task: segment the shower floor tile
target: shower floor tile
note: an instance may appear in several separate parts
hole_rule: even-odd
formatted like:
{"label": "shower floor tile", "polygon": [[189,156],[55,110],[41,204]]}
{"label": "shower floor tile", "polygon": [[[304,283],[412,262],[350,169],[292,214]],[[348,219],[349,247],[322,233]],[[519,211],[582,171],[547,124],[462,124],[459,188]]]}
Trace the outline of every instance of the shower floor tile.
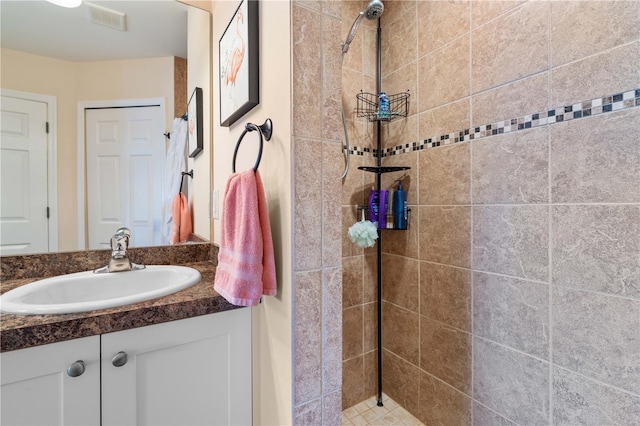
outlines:
{"label": "shower floor tile", "polygon": [[349,426],[353,425],[358,426],[425,426],[418,419],[383,393],[383,407],[377,407],[377,400],[375,396],[346,409],[342,413],[342,426]]}

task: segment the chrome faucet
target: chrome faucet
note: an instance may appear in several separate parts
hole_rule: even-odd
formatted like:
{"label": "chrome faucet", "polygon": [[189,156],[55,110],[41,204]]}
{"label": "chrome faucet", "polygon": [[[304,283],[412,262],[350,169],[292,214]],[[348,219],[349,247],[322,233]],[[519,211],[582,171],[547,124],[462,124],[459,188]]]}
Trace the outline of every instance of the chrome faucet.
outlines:
{"label": "chrome faucet", "polygon": [[123,227],[118,229],[112,237],[110,242],[112,251],[110,261],[106,266],[94,270],[94,273],[118,272],[143,269],[146,267],[142,264],[137,264],[130,261],[127,254],[131,232],[128,228]]}

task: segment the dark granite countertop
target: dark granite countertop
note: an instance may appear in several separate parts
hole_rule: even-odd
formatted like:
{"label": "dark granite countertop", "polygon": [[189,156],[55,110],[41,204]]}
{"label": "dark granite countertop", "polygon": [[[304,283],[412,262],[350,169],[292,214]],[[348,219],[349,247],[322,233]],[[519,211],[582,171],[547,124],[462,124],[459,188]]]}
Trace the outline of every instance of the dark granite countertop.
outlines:
{"label": "dark granite countertop", "polygon": [[[213,289],[216,262],[208,256],[190,256],[191,263],[173,255],[173,259],[183,261],[173,262],[156,257],[157,262],[145,262],[149,264],[173,263],[194,268],[201,272],[202,280],[192,287],[164,297],[114,308],[80,313],[56,315],[26,315],[0,314],[0,352],[8,351],[95,335],[118,331],[239,308],[229,303]],[[40,277],[17,278],[24,274],[6,273],[2,276],[1,289],[2,293],[14,288],[37,280],[48,275],[43,273]],[[32,268],[15,268],[22,271]],[[79,271],[65,271],[65,274]],[[145,258],[142,253],[139,258]],[[103,255],[97,257],[104,259]]]}

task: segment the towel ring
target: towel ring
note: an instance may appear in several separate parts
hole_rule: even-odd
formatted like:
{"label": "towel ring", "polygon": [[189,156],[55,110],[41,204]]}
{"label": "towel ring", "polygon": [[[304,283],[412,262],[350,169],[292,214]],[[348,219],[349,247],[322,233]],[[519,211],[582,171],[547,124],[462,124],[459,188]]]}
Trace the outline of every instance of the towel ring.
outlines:
{"label": "towel ring", "polygon": [[255,173],[259,166],[261,160],[263,145],[263,136],[268,142],[271,138],[272,134],[272,120],[269,118],[267,118],[264,124],[260,126],[256,125],[252,123],[247,123],[243,132],[239,138],[235,147],[233,157],[232,168],[232,172],[235,173],[236,171],[236,159],[238,150],[241,143],[243,139],[247,132],[254,131],[258,131],[260,139],[260,143],[258,155],[253,169]]}

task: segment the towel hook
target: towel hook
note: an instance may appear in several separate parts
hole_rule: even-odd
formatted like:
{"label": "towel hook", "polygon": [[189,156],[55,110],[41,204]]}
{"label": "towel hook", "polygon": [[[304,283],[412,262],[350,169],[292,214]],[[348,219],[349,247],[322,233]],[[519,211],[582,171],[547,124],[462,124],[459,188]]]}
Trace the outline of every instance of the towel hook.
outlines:
{"label": "towel hook", "polygon": [[182,192],[182,188],[184,180],[184,177],[187,175],[191,177],[193,180],[193,169],[188,172],[181,172],[181,182],[180,186],[179,193]]}
{"label": "towel hook", "polygon": [[236,160],[237,154],[240,144],[247,132],[252,131],[258,131],[260,139],[259,151],[256,162],[253,168],[254,172],[256,172],[260,163],[262,154],[263,144],[263,136],[268,142],[271,138],[273,129],[272,120],[268,117],[261,126],[251,123],[247,123],[243,132],[239,138],[235,147],[233,156],[232,169],[233,173],[237,172],[236,171]]}

